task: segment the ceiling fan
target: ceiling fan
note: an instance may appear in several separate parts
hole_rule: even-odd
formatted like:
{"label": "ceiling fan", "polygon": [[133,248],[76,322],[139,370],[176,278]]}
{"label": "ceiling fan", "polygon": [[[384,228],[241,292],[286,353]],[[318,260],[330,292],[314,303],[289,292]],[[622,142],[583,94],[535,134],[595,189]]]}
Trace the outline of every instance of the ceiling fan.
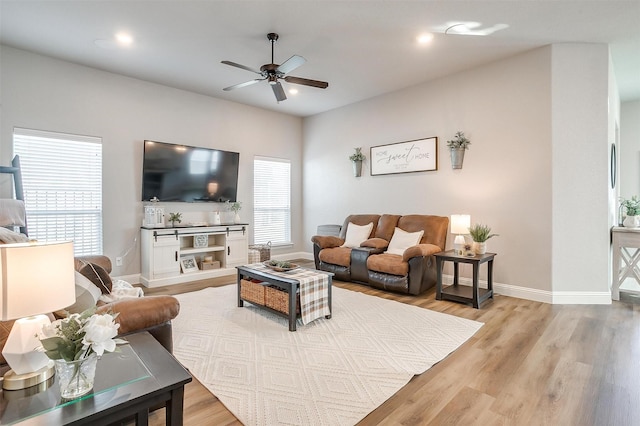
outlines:
{"label": "ceiling fan", "polygon": [[271,44],[271,64],[266,64],[261,66],[259,71],[247,66],[242,65],[231,61],[220,61],[224,64],[243,69],[260,75],[260,78],[241,83],[224,88],[224,92],[248,86],[266,80],[268,81],[278,102],[283,101],[287,99],[283,88],[279,80],[283,80],[289,83],[304,85],[324,89],[328,87],[328,83],[321,81],[285,75],[305,63],[306,59],[298,55],[292,56],[280,65],[274,63],[274,46],[279,37],[277,33],[270,33],[266,35]]}

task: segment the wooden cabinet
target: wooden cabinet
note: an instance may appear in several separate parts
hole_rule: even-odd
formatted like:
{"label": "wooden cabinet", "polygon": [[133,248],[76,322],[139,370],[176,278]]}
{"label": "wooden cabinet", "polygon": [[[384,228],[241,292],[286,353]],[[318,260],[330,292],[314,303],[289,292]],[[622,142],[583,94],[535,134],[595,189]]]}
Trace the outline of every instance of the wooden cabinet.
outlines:
{"label": "wooden cabinet", "polygon": [[[153,229],[142,228],[141,233],[142,264],[141,273],[141,283],[148,287],[155,287],[181,283],[197,280],[235,274],[235,267],[248,263],[248,224],[243,224],[202,227],[188,227]],[[184,272],[181,267],[181,260],[192,256],[198,265],[198,269],[191,272]],[[210,259],[217,267],[213,269],[203,269],[202,264],[206,259]]]}

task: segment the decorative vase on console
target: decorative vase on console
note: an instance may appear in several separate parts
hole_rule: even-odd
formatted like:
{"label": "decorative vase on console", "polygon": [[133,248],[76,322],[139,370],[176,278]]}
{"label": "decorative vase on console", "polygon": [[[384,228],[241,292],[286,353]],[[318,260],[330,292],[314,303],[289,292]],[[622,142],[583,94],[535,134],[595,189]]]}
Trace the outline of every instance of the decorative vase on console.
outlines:
{"label": "decorative vase on console", "polygon": [[631,228],[636,228],[640,227],[640,199],[635,195],[628,199],[620,198],[621,204],[625,211],[626,216],[623,222],[624,227]]}
{"label": "decorative vase on console", "polygon": [[238,224],[242,222],[239,213],[242,207],[240,202],[234,202],[229,204],[229,209],[234,212],[234,223]]}
{"label": "decorative vase on console", "polygon": [[626,216],[623,222],[624,227],[631,228],[636,228],[640,227],[640,216],[638,215],[634,215],[632,216]]}

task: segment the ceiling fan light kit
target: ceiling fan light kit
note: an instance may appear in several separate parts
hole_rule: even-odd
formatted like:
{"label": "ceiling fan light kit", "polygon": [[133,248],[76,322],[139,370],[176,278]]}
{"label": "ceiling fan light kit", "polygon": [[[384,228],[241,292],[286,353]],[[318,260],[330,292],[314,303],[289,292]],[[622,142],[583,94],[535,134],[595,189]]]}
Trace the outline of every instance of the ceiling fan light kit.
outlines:
{"label": "ceiling fan light kit", "polygon": [[278,102],[283,101],[287,99],[285,92],[279,80],[283,80],[288,83],[303,85],[324,89],[328,88],[328,83],[323,81],[314,80],[286,75],[287,74],[305,63],[306,59],[298,55],[293,55],[282,64],[275,64],[274,57],[274,46],[279,37],[277,33],[268,33],[267,38],[271,43],[271,64],[266,64],[261,66],[259,71],[247,66],[230,61],[221,61],[221,63],[258,74],[261,77],[246,82],[226,87],[222,90],[228,91],[248,86],[266,80],[271,86],[275,97]]}

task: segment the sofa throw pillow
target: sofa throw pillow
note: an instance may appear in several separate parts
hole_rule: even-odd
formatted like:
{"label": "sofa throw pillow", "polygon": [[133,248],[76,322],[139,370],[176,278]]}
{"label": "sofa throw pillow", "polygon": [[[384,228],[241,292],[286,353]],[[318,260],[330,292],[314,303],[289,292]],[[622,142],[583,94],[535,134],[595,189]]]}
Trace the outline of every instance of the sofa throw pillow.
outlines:
{"label": "sofa throw pillow", "polygon": [[76,300],[74,304],[64,309],[72,314],[75,313],[81,313],[90,308],[95,307],[102,293],[99,288],[94,285],[87,277],[76,271],[75,274],[75,288]]}
{"label": "sofa throw pillow", "polygon": [[28,240],[27,236],[23,234],[15,232],[3,227],[0,227],[0,243],[6,244],[13,243],[18,243],[27,242]]}
{"label": "sofa throw pillow", "polygon": [[391,254],[402,255],[406,249],[419,243],[425,231],[412,232],[414,233],[407,232],[397,227],[395,229],[387,250],[386,253]]}
{"label": "sofa throw pillow", "polygon": [[111,278],[106,270],[100,266],[92,263],[88,263],[78,271],[87,278],[100,290],[102,294],[107,294],[111,293],[112,286],[112,282]]}
{"label": "sofa throw pillow", "polygon": [[341,246],[343,247],[352,248],[361,246],[359,245],[368,239],[370,234],[373,227],[373,221],[366,225],[357,225],[353,223],[349,222],[347,228],[345,239],[345,243]]}

